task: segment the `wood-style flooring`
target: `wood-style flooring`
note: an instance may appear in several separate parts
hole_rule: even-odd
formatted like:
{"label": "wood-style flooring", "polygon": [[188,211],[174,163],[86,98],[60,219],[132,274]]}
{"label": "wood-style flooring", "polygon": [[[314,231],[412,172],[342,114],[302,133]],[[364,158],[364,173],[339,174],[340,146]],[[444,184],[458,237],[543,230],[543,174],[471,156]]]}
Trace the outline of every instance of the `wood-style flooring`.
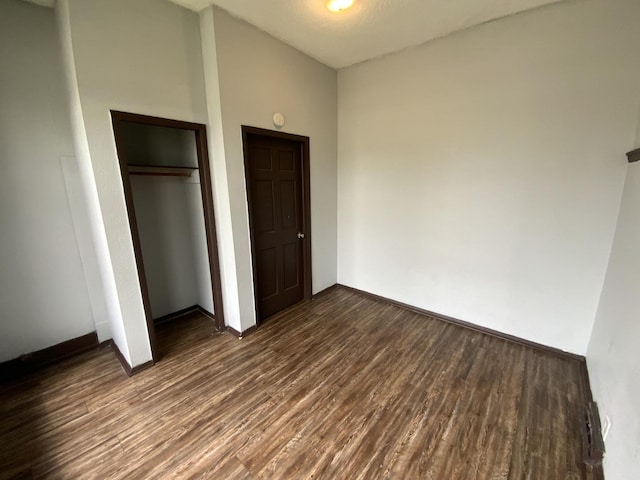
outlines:
{"label": "wood-style flooring", "polygon": [[242,339],[214,332],[212,322],[198,313],[158,327],[158,338],[164,357],[153,367],[128,379],[109,347],[89,352],[0,388],[0,478],[127,479],[211,478],[218,479],[507,479],[574,480],[584,478],[580,422],[585,402],[579,362],[481,334],[339,288],[320,298],[299,305],[272,318],[251,335]]}

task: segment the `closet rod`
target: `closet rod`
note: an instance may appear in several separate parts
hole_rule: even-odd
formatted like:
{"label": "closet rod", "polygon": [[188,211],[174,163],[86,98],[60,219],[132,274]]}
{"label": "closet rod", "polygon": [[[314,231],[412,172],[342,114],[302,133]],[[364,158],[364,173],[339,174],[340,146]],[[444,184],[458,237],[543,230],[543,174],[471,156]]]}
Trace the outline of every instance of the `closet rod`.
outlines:
{"label": "closet rod", "polygon": [[182,167],[160,166],[138,165],[128,165],[128,171],[130,175],[166,176],[174,176],[187,177],[191,176],[196,169],[195,167]]}

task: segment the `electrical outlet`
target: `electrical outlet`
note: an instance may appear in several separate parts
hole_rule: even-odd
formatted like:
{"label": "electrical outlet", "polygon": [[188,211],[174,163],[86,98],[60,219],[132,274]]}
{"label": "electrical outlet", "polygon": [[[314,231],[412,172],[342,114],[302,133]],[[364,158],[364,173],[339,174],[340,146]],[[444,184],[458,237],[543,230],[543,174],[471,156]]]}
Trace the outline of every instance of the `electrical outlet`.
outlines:
{"label": "electrical outlet", "polygon": [[605,415],[601,426],[601,430],[603,441],[607,442],[606,441],[607,437],[611,427],[611,421],[608,415]]}

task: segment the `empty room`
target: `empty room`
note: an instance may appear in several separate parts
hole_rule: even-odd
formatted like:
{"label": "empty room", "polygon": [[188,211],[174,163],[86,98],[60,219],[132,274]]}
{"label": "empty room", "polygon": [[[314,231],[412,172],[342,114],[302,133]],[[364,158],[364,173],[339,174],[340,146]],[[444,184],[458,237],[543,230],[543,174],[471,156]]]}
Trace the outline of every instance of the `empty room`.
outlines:
{"label": "empty room", "polygon": [[640,283],[640,3],[633,0],[0,0],[0,479],[320,479],[635,480],[640,478],[640,296],[634,288]]}

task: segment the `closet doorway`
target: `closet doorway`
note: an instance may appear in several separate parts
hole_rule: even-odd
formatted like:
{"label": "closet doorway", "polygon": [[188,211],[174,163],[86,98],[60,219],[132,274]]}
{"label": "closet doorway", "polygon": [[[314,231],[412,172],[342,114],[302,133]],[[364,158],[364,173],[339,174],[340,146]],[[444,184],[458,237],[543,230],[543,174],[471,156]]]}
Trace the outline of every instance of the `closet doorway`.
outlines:
{"label": "closet doorway", "polygon": [[116,111],[111,111],[113,127],[146,319],[154,363],[159,360],[162,353],[158,346],[155,326],[157,322],[180,317],[196,310],[211,318],[215,329],[221,331],[224,327],[220,272],[206,132],[206,125]]}

